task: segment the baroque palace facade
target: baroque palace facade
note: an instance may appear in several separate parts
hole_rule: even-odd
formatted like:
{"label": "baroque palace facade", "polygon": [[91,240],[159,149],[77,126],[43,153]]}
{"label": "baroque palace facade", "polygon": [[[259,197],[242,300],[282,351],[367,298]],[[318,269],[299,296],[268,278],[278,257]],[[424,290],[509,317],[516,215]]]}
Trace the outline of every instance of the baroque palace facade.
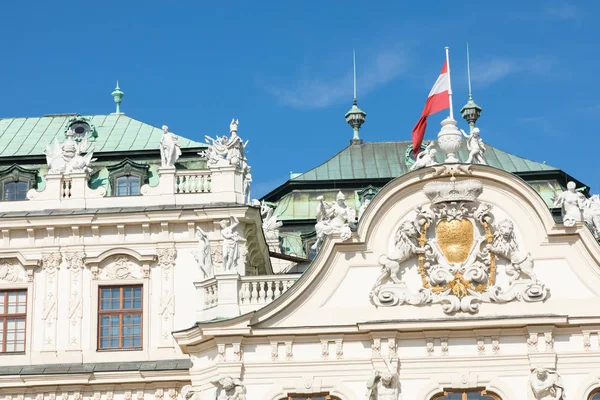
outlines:
{"label": "baroque palace facade", "polygon": [[600,248],[597,239],[600,227],[600,203],[583,184],[558,169],[484,146],[475,123],[481,109],[472,103],[461,110],[470,126],[469,134],[459,132],[453,119],[445,119],[437,140],[424,145],[416,159],[409,143],[363,143],[357,135],[366,114],[355,104],[346,117],[356,133],[349,146],[321,166],[292,178],[259,201],[249,199],[252,176],[236,120],[231,121],[229,136],[207,137],[206,144],[184,139],[126,116],[118,110],[123,94],[118,88],[113,92],[118,112],[106,116],[56,115],[0,120],[0,361],[0,400],[361,400],[521,400],[600,399]]}

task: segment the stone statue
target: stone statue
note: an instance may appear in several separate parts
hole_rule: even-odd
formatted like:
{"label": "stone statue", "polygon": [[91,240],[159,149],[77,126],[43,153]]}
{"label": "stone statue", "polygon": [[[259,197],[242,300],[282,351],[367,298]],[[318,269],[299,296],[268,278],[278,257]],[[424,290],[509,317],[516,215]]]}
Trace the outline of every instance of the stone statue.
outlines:
{"label": "stone statue", "polygon": [[598,238],[600,237],[600,195],[596,194],[585,200],[583,204],[583,216],[584,220],[590,227],[595,237]]}
{"label": "stone statue", "polygon": [[367,393],[366,400],[399,400],[400,388],[399,375],[396,369],[392,368],[390,361],[384,358],[384,360],[388,371],[381,372],[376,370],[367,382]]}
{"label": "stone statue", "polygon": [[209,165],[220,166],[226,166],[230,165],[239,168],[245,169],[245,147],[247,146],[248,142],[243,143],[241,139],[237,134],[239,121],[233,118],[230,125],[230,137],[225,136],[213,138],[205,135],[205,141],[209,144],[209,148],[205,151],[200,153],[199,154],[207,158]]}
{"label": "stone statue", "polygon": [[514,232],[514,225],[512,221],[505,219],[498,223],[494,232],[492,245],[488,247],[493,253],[510,261],[510,265],[507,265],[505,272],[510,278],[512,282],[521,279],[530,279],[536,282],[536,277],[533,268],[533,262],[531,259],[530,254],[521,252],[520,253]]}
{"label": "stone statue", "polygon": [[88,150],[89,144],[87,135],[83,136],[80,142],[73,140],[74,131],[70,127],[66,134],[66,139],[61,146],[56,139],[51,145],[46,146],[45,154],[50,174],[54,174],[63,173],[67,174],[74,173],[89,173],[92,171],[89,165],[97,159],[92,159],[93,155],[93,148],[85,156],[81,155]]}
{"label": "stone statue", "polygon": [[394,249],[387,255],[382,255],[379,259],[379,264],[382,266],[380,275],[373,286],[371,293],[372,296],[375,290],[380,286],[390,281],[399,284],[403,284],[399,276],[400,268],[400,264],[411,257],[416,254],[423,254],[427,250],[418,246],[416,241],[419,233],[413,221],[407,220],[402,223],[396,233],[394,240]]}
{"label": "stone statue", "polygon": [[345,203],[345,197],[341,191],[336,195],[336,202],[327,202],[323,200],[323,196],[317,196],[318,203],[316,216],[317,222],[315,226],[317,235],[317,239],[311,248],[318,251],[324,240],[325,236],[330,235],[335,232],[340,234],[342,240],[346,240],[350,238],[351,234],[350,223],[354,223],[355,217],[355,210],[348,207]]}
{"label": "stone statue", "polygon": [[196,237],[198,240],[198,247],[194,252],[194,256],[202,273],[204,279],[208,279],[213,277],[214,273],[211,256],[211,251],[210,244],[207,233],[203,231],[201,227],[197,225],[196,230]]}
{"label": "stone statue", "polygon": [[529,382],[530,398],[534,400],[565,400],[564,386],[561,378],[555,371],[551,371],[543,367],[537,367],[532,372],[530,376]]}
{"label": "stone statue", "polygon": [[360,221],[361,218],[363,214],[367,208],[371,201],[371,198],[365,198],[362,203],[359,209],[358,214],[358,220]]}
{"label": "stone statue", "polygon": [[562,209],[563,224],[568,227],[574,226],[576,222],[583,221],[583,211],[585,200],[586,200],[584,195],[576,191],[576,186],[574,182],[571,181],[567,183],[567,191],[562,192],[559,196],[553,186],[549,185],[554,194],[553,199],[555,208],[561,207]]}
{"label": "stone statue", "polygon": [[262,201],[260,204],[262,220],[263,220],[262,226],[265,236],[265,240],[270,241],[279,240],[279,229],[283,224],[282,222],[277,220],[277,216],[273,215],[273,209]]}
{"label": "stone statue", "polygon": [[223,240],[223,252],[222,256],[223,262],[223,269],[228,272],[237,272],[237,266],[240,258],[239,237],[237,230],[239,223],[238,219],[234,216],[231,216],[230,221],[226,220],[220,220],[221,232]]}
{"label": "stone statue", "polygon": [[180,146],[178,142],[178,137],[174,134],[168,131],[168,127],[164,124],[162,127],[163,134],[160,141],[161,167],[164,168],[171,168],[175,166],[175,164],[181,155],[182,154]]}
{"label": "stone statue", "polygon": [[243,188],[244,200],[245,204],[251,204],[251,190],[252,177],[250,171],[251,171],[251,167],[246,165],[243,176]]}
{"label": "stone statue", "polygon": [[218,394],[216,400],[246,400],[245,391],[245,387],[240,379],[234,378],[227,376],[220,379],[211,383],[218,387]]}
{"label": "stone statue", "polygon": [[417,156],[415,162],[409,170],[412,171],[422,168],[431,166],[436,165],[435,157],[437,150],[433,148],[434,141],[431,141],[428,145],[425,150],[421,151]]}
{"label": "stone statue", "polygon": [[466,143],[469,154],[468,158],[465,163],[469,164],[471,163],[478,164],[487,165],[484,158],[485,146],[481,137],[479,128],[474,128],[471,134],[467,134],[462,128],[461,131],[466,140]]}

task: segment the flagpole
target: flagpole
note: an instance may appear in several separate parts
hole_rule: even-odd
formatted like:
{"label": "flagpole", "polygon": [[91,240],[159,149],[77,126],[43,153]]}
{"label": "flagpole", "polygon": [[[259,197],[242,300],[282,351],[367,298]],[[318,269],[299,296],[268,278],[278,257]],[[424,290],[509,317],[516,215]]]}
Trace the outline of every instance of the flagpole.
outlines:
{"label": "flagpole", "polygon": [[450,67],[449,54],[449,47],[445,46],[446,56],[446,61],[448,77],[448,82],[449,88],[448,92],[449,100],[449,115],[450,119],[454,120],[453,115],[453,110],[452,95]]}

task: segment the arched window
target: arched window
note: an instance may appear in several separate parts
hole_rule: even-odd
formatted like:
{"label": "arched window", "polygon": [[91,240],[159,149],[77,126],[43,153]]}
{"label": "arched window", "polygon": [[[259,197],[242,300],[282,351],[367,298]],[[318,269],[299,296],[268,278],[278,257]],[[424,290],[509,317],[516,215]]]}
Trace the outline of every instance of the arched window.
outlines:
{"label": "arched window", "polygon": [[590,395],[589,400],[600,400],[600,389],[597,389]]}
{"label": "arched window", "polygon": [[444,393],[439,394],[433,397],[431,400],[503,400],[497,395],[489,392],[485,390],[480,389],[454,390],[450,389],[444,391]]}
{"label": "arched window", "polygon": [[27,198],[27,193],[29,189],[29,183],[22,181],[9,181],[3,183],[3,200],[7,201],[11,201],[26,200]]}
{"label": "arched window", "polygon": [[116,178],[116,187],[115,196],[130,196],[139,194],[140,186],[140,178],[137,176],[129,175],[127,176],[123,176]]}

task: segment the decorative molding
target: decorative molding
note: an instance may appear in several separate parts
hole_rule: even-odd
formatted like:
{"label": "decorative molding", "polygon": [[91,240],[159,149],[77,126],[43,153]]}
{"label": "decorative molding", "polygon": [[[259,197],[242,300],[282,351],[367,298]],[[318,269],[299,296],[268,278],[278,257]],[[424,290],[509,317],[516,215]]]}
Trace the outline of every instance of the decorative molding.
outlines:
{"label": "decorative molding", "polygon": [[500,349],[499,336],[492,336],[492,350],[495,355],[499,354],[500,353]]}
{"label": "decorative molding", "polygon": [[24,283],[29,282],[29,277],[27,272],[25,268],[19,263],[17,259],[10,258],[12,259],[0,259],[0,283]]}
{"label": "decorative molding", "polygon": [[44,302],[42,320],[44,321],[43,328],[43,345],[42,347],[44,351],[56,351],[58,304],[58,272],[63,257],[58,251],[55,252],[43,255],[42,260],[42,268],[45,278]]}
{"label": "decorative molding", "polygon": [[114,256],[104,263],[99,273],[93,270],[92,273],[97,276],[93,279],[108,280],[139,280],[147,277],[147,275],[141,266],[135,262],[132,258],[126,255],[121,255],[117,256]]}
{"label": "decorative molding", "polygon": [[176,263],[177,251],[173,248],[161,248],[157,250],[157,263],[161,270],[161,278],[160,282],[161,288],[160,306],[158,311],[158,315],[160,323],[160,330],[161,334],[160,338],[161,346],[166,347],[170,347],[174,346],[174,342],[170,333],[174,330],[175,297],[174,290],[174,267]]}
{"label": "decorative molding", "polygon": [[477,351],[479,355],[485,355],[485,342],[484,337],[477,337]]}
{"label": "decorative molding", "polygon": [[68,316],[69,320],[69,343],[68,345],[70,349],[81,349],[82,322],[83,314],[83,299],[82,295],[83,289],[83,285],[82,272],[85,265],[84,261],[85,257],[85,252],[72,252],[70,253],[63,253],[64,266],[70,271],[69,306]]}
{"label": "decorative molding", "polygon": [[529,354],[530,353],[534,352],[538,352],[538,332],[529,333],[529,334],[527,338],[527,342],[526,340]]}

